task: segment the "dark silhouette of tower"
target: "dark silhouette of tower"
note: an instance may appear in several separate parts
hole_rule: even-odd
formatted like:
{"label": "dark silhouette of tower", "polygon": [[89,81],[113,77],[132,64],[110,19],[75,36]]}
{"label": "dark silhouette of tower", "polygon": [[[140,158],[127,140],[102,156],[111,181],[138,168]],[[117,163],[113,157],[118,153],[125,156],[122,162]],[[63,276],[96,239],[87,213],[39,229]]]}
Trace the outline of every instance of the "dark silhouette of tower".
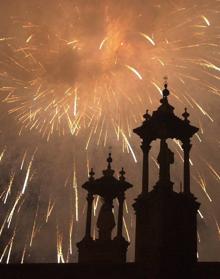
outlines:
{"label": "dark silhouette of tower", "polygon": [[[157,110],[153,112],[152,117],[147,111],[144,117],[145,119],[142,125],[133,131],[142,139],[143,165],[142,191],[133,205],[136,213],[136,234],[135,257],[136,262],[147,266],[149,272],[155,275],[160,274],[158,278],[167,278],[167,274],[178,273],[191,270],[197,261],[197,212],[199,205],[194,196],[190,191],[190,162],[189,158],[191,146],[190,139],[199,129],[191,125],[188,119],[189,115],[186,109],[183,115],[183,119],[178,118],[174,113],[174,108],[169,104],[168,99],[169,91],[165,83],[161,104]],[[183,192],[176,193],[173,189],[173,183],[170,179],[170,165],[174,163],[174,153],[168,148],[167,139],[176,139],[182,142],[182,146],[184,155],[183,186]],[[158,139],[160,140],[160,151],[157,159],[159,166],[159,180],[150,192],[148,186],[149,169],[148,160],[151,142]]]}
{"label": "dark silhouette of tower", "polygon": [[[119,179],[114,178],[114,171],[111,167],[112,160],[110,152],[107,160],[108,164],[107,169],[103,171],[103,176],[98,179],[94,179],[95,174],[92,168],[90,174],[89,181],[81,186],[88,191],[87,201],[88,203],[87,209],[86,228],[85,236],[81,242],[77,243],[77,245],[79,252],[79,263],[126,263],[126,254],[129,243],[124,238],[122,233],[123,227],[123,206],[125,197],[124,192],[133,185],[125,181],[125,173],[123,167],[120,173]],[[98,232],[98,239],[93,240],[91,236],[91,230],[92,212],[94,195],[97,195],[101,197],[102,203],[97,222]],[[117,232],[116,238],[112,239],[112,231],[116,225],[113,212],[112,213],[113,205],[113,200],[117,198],[118,202],[118,209]]]}

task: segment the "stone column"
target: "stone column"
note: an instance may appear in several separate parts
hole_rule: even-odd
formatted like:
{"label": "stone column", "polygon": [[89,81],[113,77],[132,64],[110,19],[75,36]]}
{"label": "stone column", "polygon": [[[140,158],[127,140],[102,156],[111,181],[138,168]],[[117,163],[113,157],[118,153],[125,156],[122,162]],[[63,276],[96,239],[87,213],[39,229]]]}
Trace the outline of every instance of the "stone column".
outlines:
{"label": "stone column", "polygon": [[190,150],[192,146],[190,143],[190,139],[188,138],[184,140],[183,139],[182,149],[183,147],[184,155],[184,174],[183,179],[184,177],[184,192],[185,194],[189,194],[190,192],[190,159],[189,161],[190,155]]}
{"label": "stone column", "polygon": [[87,209],[86,225],[86,231],[85,238],[90,239],[91,237],[91,226],[92,210],[93,200],[94,198],[92,193],[88,192],[87,199],[87,204],[88,202]]}
{"label": "stone column", "polygon": [[117,238],[122,238],[123,222],[123,206],[125,198],[124,193],[121,193],[118,197],[119,204],[118,217],[117,232]]}
{"label": "stone column", "polygon": [[150,144],[147,142],[143,141],[142,145],[141,146],[143,153],[143,164],[142,181],[142,193],[146,193],[148,192],[149,178],[149,152],[151,148]]}

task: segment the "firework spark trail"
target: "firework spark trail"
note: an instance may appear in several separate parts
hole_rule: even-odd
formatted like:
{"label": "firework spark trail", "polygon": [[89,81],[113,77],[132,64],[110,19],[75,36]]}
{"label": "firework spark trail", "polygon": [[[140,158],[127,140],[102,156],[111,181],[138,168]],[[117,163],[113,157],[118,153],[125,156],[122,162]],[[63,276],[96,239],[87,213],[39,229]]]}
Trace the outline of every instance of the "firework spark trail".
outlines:
{"label": "firework spark trail", "polygon": [[108,37],[107,37],[103,39],[99,47],[99,50],[101,50],[103,46],[108,39]]}
{"label": "firework spark trail", "polygon": [[202,17],[207,25],[208,26],[210,26],[211,25],[209,20],[207,18],[207,16],[206,18],[203,14]]}
{"label": "firework spark trail", "polygon": [[73,228],[74,222],[73,218],[71,218],[69,232],[69,252],[71,256],[73,253],[72,242]]}
{"label": "firework spark trail", "polygon": [[216,222],[217,231],[220,239],[220,226],[218,222],[214,216],[215,224]]}
{"label": "firework spark trail", "polygon": [[143,79],[141,75],[138,71],[136,71],[138,70],[133,67],[128,65],[124,65],[132,72],[141,80]]}
{"label": "firework spark trail", "polygon": [[57,229],[57,263],[65,263],[64,255],[63,254],[63,246],[62,248],[63,239],[62,234],[59,233],[58,228]]}
{"label": "firework spark trail", "polygon": [[7,217],[6,217],[1,227],[0,232],[0,237],[2,233],[4,228],[7,221]]}
{"label": "firework spark trail", "polygon": [[4,205],[7,201],[8,197],[11,193],[11,189],[15,176],[15,172],[11,175],[10,179],[7,191],[4,198]]}
{"label": "firework spark trail", "polygon": [[74,191],[75,203],[75,219],[77,223],[79,220],[79,215],[78,200],[78,188],[76,174],[75,164],[74,163],[73,172],[73,179],[72,186]]}
{"label": "firework spark trail", "polygon": [[21,262],[19,263],[23,264],[24,262],[26,251],[26,244],[25,244],[22,255],[21,260]]}
{"label": "firework spark trail", "polygon": [[141,32],[140,31],[140,35],[143,36],[146,40],[147,38],[148,43],[149,41],[154,47],[156,44],[152,38],[145,34]]}
{"label": "firework spark trail", "polygon": [[6,148],[5,148],[0,155],[0,162],[1,162],[6,151]]}
{"label": "firework spark trail", "polygon": [[130,242],[130,237],[129,233],[126,222],[123,216],[123,222],[126,233],[128,241]]}
{"label": "firework spark trail", "polygon": [[22,190],[22,193],[23,195],[27,187],[28,181],[30,177],[30,173],[31,169],[34,159],[35,155],[37,151],[37,148],[36,148],[32,156],[28,166],[26,174],[25,179]]}
{"label": "firework spark trail", "polygon": [[207,163],[207,164],[209,168],[218,180],[220,180],[220,174],[215,170],[211,164]]}
{"label": "firework spark trail", "polygon": [[6,245],[0,258],[0,263],[2,262],[5,255],[8,249],[8,254],[6,259],[6,263],[8,264],[10,260],[11,253],[14,241],[15,235],[15,229],[13,235],[11,238],[7,245]]}
{"label": "firework spark trail", "polygon": [[46,216],[46,221],[45,219],[46,223],[47,223],[51,214],[53,210],[55,205],[55,201],[52,202],[50,198],[49,200]]}
{"label": "firework spark trail", "polygon": [[95,218],[96,214],[96,213],[100,199],[100,196],[97,196],[94,203],[93,212]]}
{"label": "firework spark trail", "polygon": [[29,245],[29,247],[31,247],[33,243],[33,241],[38,231],[37,228],[37,222],[39,207],[39,199],[38,202],[35,215],[33,224],[31,234]]}
{"label": "firework spark trail", "polygon": [[127,206],[127,201],[125,199],[125,205],[126,213],[129,214],[128,205]]}
{"label": "firework spark trail", "polygon": [[198,210],[199,216],[202,218],[200,219],[204,219],[204,217],[200,210]]}
{"label": "firework spark trail", "polygon": [[14,204],[10,211],[10,212],[7,218],[8,228],[9,228],[14,214],[15,212],[15,210],[22,196],[23,195],[19,194],[16,199]]}
{"label": "firework spark trail", "polygon": [[6,261],[7,265],[9,263],[12,249],[14,241],[15,235],[15,231],[10,241],[8,253]]}
{"label": "firework spark trail", "polygon": [[22,161],[20,168],[22,171],[24,164],[27,154],[27,151],[25,151]]}
{"label": "firework spark trail", "polygon": [[129,143],[128,139],[122,130],[120,130],[121,133],[127,146],[131,153],[135,163],[137,163],[137,160],[134,152],[132,148],[130,143]]}
{"label": "firework spark trail", "polygon": [[162,97],[162,92],[161,88],[157,83],[153,82],[152,83],[158,91]]}
{"label": "firework spark trail", "polygon": [[207,186],[205,178],[204,178],[200,175],[198,175],[198,180],[197,177],[193,177],[196,182],[200,185],[204,192],[210,202],[212,202],[212,199],[207,191]]}
{"label": "firework spark trail", "polygon": [[151,157],[151,158],[154,163],[159,170],[159,165],[156,159],[152,156]]}
{"label": "firework spark trail", "polygon": [[0,263],[1,263],[9,246],[10,242],[9,242],[5,247],[2,254],[0,258]]}

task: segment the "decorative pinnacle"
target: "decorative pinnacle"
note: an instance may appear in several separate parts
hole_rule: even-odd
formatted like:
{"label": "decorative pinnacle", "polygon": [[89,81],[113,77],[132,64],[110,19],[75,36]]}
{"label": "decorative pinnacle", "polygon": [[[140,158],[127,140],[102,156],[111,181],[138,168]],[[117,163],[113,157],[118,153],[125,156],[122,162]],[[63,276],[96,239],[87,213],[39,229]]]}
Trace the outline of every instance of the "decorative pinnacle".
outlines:
{"label": "decorative pinnacle", "polygon": [[112,161],[111,153],[109,153],[109,158],[108,156],[107,161],[108,165],[106,170],[103,170],[104,177],[105,176],[113,176],[114,172],[115,171],[111,169],[111,164],[113,160]]}
{"label": "decorative pinnacle", "polygon": [[125,179],[125,175],[124,177],[125,173],[123,166],[120,172],[119,171],[120,176],[119,179],[120,181],[124,181]]}
{"label": "decorative pinnacle", "polygon": [[112,161],[111,153],[109,153],[109,157],[107,159],[108,165],[108,169],[111,169],[111,164],[113,160]]}
{"label": "decorative pinnacle", "polygon": [[149,110],[146,110],[146,112],[143,116],[145,120],[149,120],[151,117],[150,113],[149,115]]}
{"label": "decorative pinnacle", "polygon": [[163,93],[163,97],[166,98],[168,97],[170,93],[168,89],[167,88],[168,86],[167,81],[164,85],[164,89],[162,93]]}
{"label": "decorative pinnacle", "polygon": [[188,119],[190,115],[187,111],[187,108],[185,108],[185,112],[181,115],[184,117],[184,121],[188,123],[190,122]]}
{"label": "decorative pinnacle", "polygon": [[93,169],[92,167],[89,173],[89,181],[93,181],[94,179],[95,171],[94,173]]}

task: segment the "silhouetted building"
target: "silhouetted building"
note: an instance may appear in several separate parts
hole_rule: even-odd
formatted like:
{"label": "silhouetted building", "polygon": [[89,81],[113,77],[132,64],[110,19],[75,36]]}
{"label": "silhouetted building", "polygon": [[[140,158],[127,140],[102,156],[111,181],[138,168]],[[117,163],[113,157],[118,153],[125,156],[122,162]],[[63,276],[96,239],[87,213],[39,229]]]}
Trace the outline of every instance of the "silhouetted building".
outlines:
{"label": "silhouetted building", "polygon": [[[154,274],[179,271],[191,270],[197,261],[197,212],[199,205],[194,196],[190,191],[190,162],[189,155],[191,147],[190,139],[199,129],[191,125],[188,119],[189,115],[186,109],[183,115],[183,119],[178,118],[174,113],[174,108],[169,104],[168,99],[169,92],[165,83],[160,107],[150,116],[148,110],[144,116],[145,120],[142,125],[133,131],[142,138],[143,166],[142,191],[134,203],[134,207],[136,214],[136,232],[135,255],[135,262],[145,264],[148,268],[150,273]],[[183,192],[178,193],[173,191],[173,183],[170,179],[170,165],[174,163],[174,153],[168,148],[167,139],[175,139],[181,141],[184,154],[183,181]],[[159,167],[159,179],[152,191],[148,192],[148,182],[149,172],[148,159],[151,142],[158,139],[160,140],[160,151],[157,159]]]}
{"label": "silhouetted building", "polygon": [[[110,152],[107,160],[108,164],[107,169],[103,171],[103,176],[98,179],[94,179],[95,174],[91,168],[89,180],[82,187],[88,191],[87,200],[88,204],[87,209],[86,226],[85,235],[82,241],[77,244],[79,252],[79,262],[82,263],[126,263],[126,254],[129,243],[124,238],[122,233],[123,225],[123,206],[125,197],[124,192],[133,185],[125,181],[125,172],[123,168],[120,172],[119,180],[114,177],[114,171],[111,167],[112,160]],[[94,195],[100,196],[102,200],[102,204],[97,221],[98,235],[98,239],[92,239],[91,234],[91,224],[93,205]],[[116,238],[112,239],[112,231],[116,225],[113,212],[113,200],[118,199],[118,209],[117,232]]]}

